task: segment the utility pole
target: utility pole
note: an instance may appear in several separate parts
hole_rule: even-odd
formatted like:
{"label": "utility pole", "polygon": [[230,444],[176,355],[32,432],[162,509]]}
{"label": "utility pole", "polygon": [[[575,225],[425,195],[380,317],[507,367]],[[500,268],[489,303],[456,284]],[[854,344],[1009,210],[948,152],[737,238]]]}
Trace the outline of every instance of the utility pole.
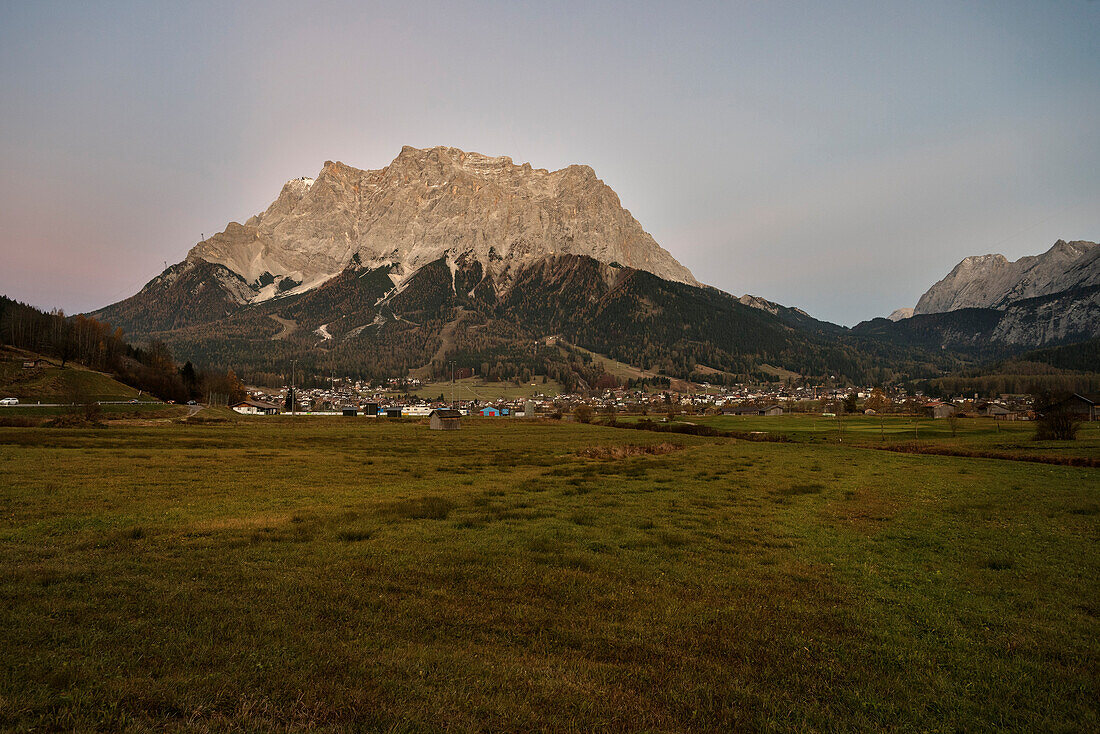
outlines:
{"label": "utility pole", "polygon": [[295,389],[296,365],[297,359],[292,360],[291,385],[291,415],[295,415],[296,412],[295,407],[296,398]]}
{"label": "utility pole", "polygon": [[451,359],[450,363],[451,371],[451,397],[450,406],[453,411],[455,406],[454,391],[454,375],[455,361]]}

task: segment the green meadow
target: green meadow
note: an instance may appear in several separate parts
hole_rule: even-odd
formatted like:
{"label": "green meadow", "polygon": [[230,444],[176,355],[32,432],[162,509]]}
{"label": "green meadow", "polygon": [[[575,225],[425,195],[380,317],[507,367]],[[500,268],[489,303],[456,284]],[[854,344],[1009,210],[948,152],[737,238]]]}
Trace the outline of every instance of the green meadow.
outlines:
{"label": "green meadow", "polygon": [[[793,441],[808,443],[822,443],[872,448],[903,449],[941,448],[962,454],[983,452],[1015,458],[1030,458],[1052,461],[1075,457],[1100,458],[1100,422],[1081,422],[1076,441],[1035,441],[1035,422],[1027,421],[999,421],[982,417],[961,417],[954,421],[907,415],[865,416],[825,417],[821,415],[788,414],[781,416],[706,416],[678,415],[675,422],[705,425],[728,431],[756,431],[784,436]],[[628,421],[640,420],[636,415],[621,419]],[[660,420],[662,415],[650,415],[650,420]]]}
{"label": "green meadow", "polygon": [[422,422],[290,417],[86,429],[0,428],[0,726],[7,730],[716,731],[756,730],[1077,731],[1098,729],[1100,469],[1019,461],[894,453],[804,437],[784,444],[668,434],[559,422],[466,419],[459,432],[432,432]]}

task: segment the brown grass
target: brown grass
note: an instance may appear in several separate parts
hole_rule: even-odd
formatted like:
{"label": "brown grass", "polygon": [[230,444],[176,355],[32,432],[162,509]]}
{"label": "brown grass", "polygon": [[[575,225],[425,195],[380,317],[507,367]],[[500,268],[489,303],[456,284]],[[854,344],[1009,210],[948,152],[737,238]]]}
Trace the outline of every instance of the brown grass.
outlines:
{"label": "brown grass", "polygon": [[975,458],[983,458],[1051,464],[1065,466],[1092,467],[1100,467],[1100,458],[1080,456],[1060,456],[1012,453],[1003,451],[961,448],[929,444],[910,442],[876,447],[872,445],[862,447],[904,453]]}
{"label": "brown grass", "polygon": [[668,454],[683,449],[684,445],[665,442],[656,444],[642,445],[627,444],[614,446],[592,446],[580,450],[576,453],[583,458],[602,460],[619,460],[635,456],[658,455]]}

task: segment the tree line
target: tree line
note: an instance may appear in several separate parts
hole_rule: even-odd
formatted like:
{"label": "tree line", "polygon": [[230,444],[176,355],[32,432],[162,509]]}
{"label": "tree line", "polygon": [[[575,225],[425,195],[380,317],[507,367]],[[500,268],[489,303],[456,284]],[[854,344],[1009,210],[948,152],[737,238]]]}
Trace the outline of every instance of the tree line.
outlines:
{"label": "tree line", "polygon": [[47,312],[0,295],[0,345],[17,348],[56,360],[63,369],[73,363],[109,374],[121,382],[165,400],[185,401],[205,399],[212,394],[222,396],[229,402],[245,398],[244,386],[232,370],[222,371],[198,369],[189,361],[182,366],[178,366],[164,342],[154,341],[146,347],[135,346],[126,342],[122,329],[84,315],[68,316],[60,309]]}

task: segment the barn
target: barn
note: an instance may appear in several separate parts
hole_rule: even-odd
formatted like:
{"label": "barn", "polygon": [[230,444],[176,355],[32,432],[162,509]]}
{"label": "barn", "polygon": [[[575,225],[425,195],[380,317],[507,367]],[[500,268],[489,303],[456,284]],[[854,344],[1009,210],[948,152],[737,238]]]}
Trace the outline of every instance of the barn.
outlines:
{"label": "barn", "polygon": [[479,412],[481,416],[492,417],[498,417],[501,415],[501,411],[494,407],[484,407]]}
{"label": "barn", "polygon": [[1069,413],[1090,421],[1100,419],[1100,395],[1075,393],[1054,406],[1056,411]]}
{"label": "barn", "polygon": [[230,407],[236,412],[249,415],[273,415],[278,414],[279,410],[276,405],[253,400],[245,400],[232,404]]}
{"label": "barn", "polygon": [[450,409],[434,409],[430,415],[430,430],[459,430],[461,426],[461,414],[459,411]]}
{"label": "barn", "polygon": [[955,415],[957,410],[954,405],[947,403],[934,402],[924,405],[925,414],[934,419],[945,418]]}

